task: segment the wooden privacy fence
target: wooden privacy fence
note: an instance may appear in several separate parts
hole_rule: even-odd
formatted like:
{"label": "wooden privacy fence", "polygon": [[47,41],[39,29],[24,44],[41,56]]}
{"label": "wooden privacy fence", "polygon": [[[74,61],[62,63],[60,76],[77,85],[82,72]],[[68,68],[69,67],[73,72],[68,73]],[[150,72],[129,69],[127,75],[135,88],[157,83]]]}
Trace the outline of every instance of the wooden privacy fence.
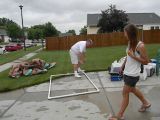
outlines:
{"label": "wooden privacy fence", "polygon": [[[125,37],[123,32],[115,32],[111,33],[100,34],[86,35],[80,35],[74,36],[56,37],[47,37],[46,40],[46,49],[49,50],[69,50],[71,46],[77,42],[78,41],[82,40],[86,40],[88,38],[92,39],[94,44],[93,45],[92,47],[101,47],[110,46],[123,45],[127,45],[127,39]],[[143,39],[146,44],[155,43],[160,43],[160,30],[147,30],[143,31],[143,32],[139,30],[139,34],[138,36],[141,41]]]}

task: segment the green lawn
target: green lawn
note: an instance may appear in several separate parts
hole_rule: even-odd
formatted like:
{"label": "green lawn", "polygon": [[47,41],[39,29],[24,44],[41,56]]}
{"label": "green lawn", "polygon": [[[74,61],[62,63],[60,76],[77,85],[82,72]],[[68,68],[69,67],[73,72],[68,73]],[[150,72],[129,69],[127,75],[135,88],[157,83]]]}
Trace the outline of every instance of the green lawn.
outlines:
{"label": "green lawn", "polygon": [[[9,70],[3,71],[5,72],[0,73],[0,91],[7,91],[15,89],[33,85],[38,84],[43,82],[48,81],[51,74],[65,73],[72,72],[72,67],[71,65],[68,51],[43,51],[41,52],[34,57],[36,58],[40,58],[45,60],[48,62],[57,62],[57,64],[55,68],[50,69],[47,73],[39,75],[37,75],[29,77],[22,77],[18,79],[14,79],[7,77],[8,75]],[[124,56],[125,56],[125,52],[126,46],[115,46],[113,47],[96,48],[88,49],[87,52],[87,61],[83,67],[83,69],[87,70],[88,71],[102,70],[106,70],[107,68],[113,61],[117,59],[117,60]],[[160,44],[153,44],[151,45],[147,45],[147,50],[150,58],[154,58],[156,55],[157,50],[160,48]]]}
{"label": "green lawn", "polygon": [[0,42],[0,45],[7,45],[9,43],[4,42]]}
{"label": "green lawn", "polygon": [[27,48],[27,49],[25,52],[23,49],[18,51],[11,52],[6,54],[0,55],[0,65],[5,63],[10,62],[24,56],[25,55],[38,49],[42,47],[41,46],[37,46],[35,47]]}

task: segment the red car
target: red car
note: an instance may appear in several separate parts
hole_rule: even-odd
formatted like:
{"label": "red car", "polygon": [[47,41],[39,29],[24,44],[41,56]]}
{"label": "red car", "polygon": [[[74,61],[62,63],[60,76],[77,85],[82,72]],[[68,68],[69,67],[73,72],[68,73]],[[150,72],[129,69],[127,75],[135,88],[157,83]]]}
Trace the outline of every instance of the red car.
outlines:
{"label": "red car", "polygon": [[20,44],[14,44],[10,45],[6,45],[5,48],[6,51],[16,51],[22,49],[24,47]]}

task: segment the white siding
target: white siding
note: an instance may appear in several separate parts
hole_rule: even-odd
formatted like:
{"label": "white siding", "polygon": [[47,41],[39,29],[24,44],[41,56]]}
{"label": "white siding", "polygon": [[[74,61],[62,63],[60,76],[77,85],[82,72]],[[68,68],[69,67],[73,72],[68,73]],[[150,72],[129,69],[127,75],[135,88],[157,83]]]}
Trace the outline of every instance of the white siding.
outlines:
{"label": "white siding", "polygon": [[[158,27],[159,27],[160,30],[160,24],[146,24],[146,25],[137,25],[138,28],[142,29],[142,26],[143,26],[143,30],[151,30],[151,27],[154,27],[155,30],[157,26]],[[97,33],[99,29],[99,27],[92,27],[88,26],[87,29],[87,34],[97,34]]]}
{"label": "white siding", "polygon": [[143,30],[151,30],[151,27],[154,27],[154,29],[157,27],[159,27],[160,30],[160,24],[146,24],[148,25],[143,25]]}
{"label": "white siding", "polygon": [[99,27],[87,27],[87,34],[97,34],[97,33],[99,29]]}
{"label": "white siding", "polygon": [[4,36],[4,42],[9,42],[9,38],[10,39],[8,36]]}

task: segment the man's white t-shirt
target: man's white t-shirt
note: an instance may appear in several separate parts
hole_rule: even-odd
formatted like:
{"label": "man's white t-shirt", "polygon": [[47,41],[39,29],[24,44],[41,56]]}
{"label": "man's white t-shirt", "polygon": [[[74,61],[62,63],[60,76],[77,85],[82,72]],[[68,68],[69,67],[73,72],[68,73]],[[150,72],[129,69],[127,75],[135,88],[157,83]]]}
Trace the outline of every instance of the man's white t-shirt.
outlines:
{"label": "man's white t-shirt", "polygon": [[80,41],[78,42],[71,47],[71,51],[75,52],[77,54],[86,52],[86,41]]}

